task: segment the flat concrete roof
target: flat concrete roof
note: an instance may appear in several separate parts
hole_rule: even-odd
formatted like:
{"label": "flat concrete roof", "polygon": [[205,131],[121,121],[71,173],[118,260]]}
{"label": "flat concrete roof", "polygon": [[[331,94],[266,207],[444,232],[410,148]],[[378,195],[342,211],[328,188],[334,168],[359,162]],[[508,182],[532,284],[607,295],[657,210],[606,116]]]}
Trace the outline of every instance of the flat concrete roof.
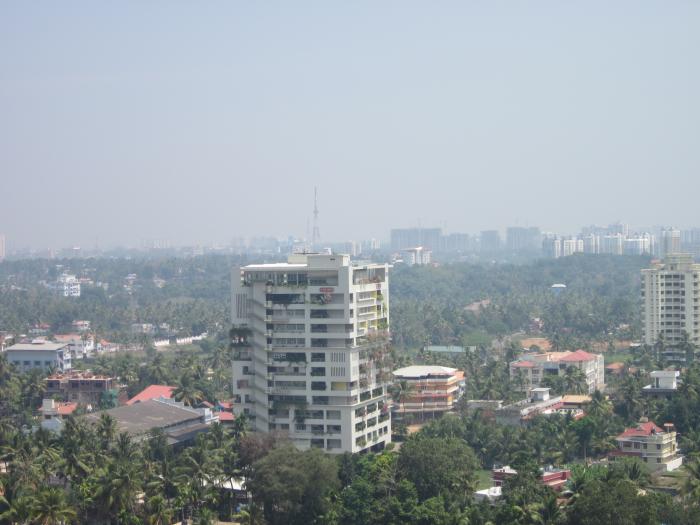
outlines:
{"label": "flat concrete roof", "polygon": [[429,376],[438,376],[453,375],[458,369],[440,366],[426,366],[414,365],[399,369],[393,372],[393,375],[397,377],[413,378],[417,378]]}
{"label": "flat concrete roof", "polygon": [[69,345],[65,343],[41,342],[43,343],[21,343],[13,345],[7,348],[6,351],[54,351],[62,349]]}

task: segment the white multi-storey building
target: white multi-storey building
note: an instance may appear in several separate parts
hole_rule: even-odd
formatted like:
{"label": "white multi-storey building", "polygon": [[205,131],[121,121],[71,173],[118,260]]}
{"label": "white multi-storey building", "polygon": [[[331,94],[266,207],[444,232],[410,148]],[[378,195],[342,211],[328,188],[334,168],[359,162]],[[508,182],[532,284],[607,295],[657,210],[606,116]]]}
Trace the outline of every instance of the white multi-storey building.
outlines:
{"label": "white multi-storey building", "polygon": [[511,381],[520,382],[518,389],[522,391],[527,391],[540,386],[543,380],[549,376],[565,376],[569,367],[577,368],[584,374],[588,392],[591,393],[604,387],[604,358],[602,354],[594,354],[579,350],[562,352],[551,352],[539,354],[522,354],[517,360],[510,363],[509,368]]}
{"label": "white multi-storey building", "polygon": [[700,264],[694,264],[691,254],[671,254],[666,256],[662,263],[657,263],[651,268],[642,270],[642,288],[641,292],[643,305],[644,342],[648,345],[654,345],[661,339],[666,347],[664,353],[667,360],[684,362],[688,348],[678,347],[684,340],[687,333],[687,342],[696,345],[700,344]]}
{"label": "white multi-storey building", "polygon": [[571,238],[561,240],[562,252],[562,256],[568,256],[572,255],[576,253],[582,253],[584,250],[584,244],[583,239]]}
{"label": "white multi-storey building", "polygon": [[81,293],[81,284],[75,275],[63,274],[58,278],[58,290],[62,293],[64,297],[80,297]]}
{"label": "white multi-storey building", "polygon": [[234,347],[233,386],[237,401],[234,412],[248,414],[255,430],[264,432],[279,431],[286,433],[299,448],[319,447],[333,453],[356,452],[370,448],[379,449],[390,442],[391,430],[387,393],[390,377],[389,349],[388,264],[352,264],[348,255],[296,254],[290,256],[287,263],[261,264],[232,269],[232,342]]}

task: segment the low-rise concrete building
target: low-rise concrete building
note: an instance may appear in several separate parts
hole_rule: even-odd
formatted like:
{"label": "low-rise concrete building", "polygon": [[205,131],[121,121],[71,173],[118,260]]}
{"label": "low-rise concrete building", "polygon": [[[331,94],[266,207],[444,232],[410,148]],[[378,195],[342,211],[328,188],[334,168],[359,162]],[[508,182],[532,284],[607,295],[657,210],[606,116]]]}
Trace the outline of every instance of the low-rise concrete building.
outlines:
{"label": "low-rise concrete building", "polygon": [[167,437],[169,445],[184,444],[193,441],[197,434],[208,431],[211,423],[219,421],[217,415],[207,408],[199,409],[191,408],[170,399],[153,399],[104,411],[94,412],[83,416],[88,422],[96,424],[102,414],[107,414],[115,420],[118,433],[126,432],[137,441],[148,439],[150,432],[155,429],[162,429]]}
{"label": "low-rise concrete building", "polygon": [[402,368],[392,372],[396,381],[404,381],[408,388],[404,398],[398,404],[396,408],[401,414],[408,413],[432,413],[452,410],[464,391],[465,382],[464,377],[464,372],[454,368],[439,366],[419,366],[415,365]]}
{"label": "low-rise concrete building", "polygon": [[54,343],[43,340],[35,340],[29,343],[21,343],[10,346],[6,350],[7,359],[10,363],[15,365],[18,370],[23,372],[35,368],[39,368],[45,370],[55,370],[63,372],[67,371],[71,369],[71,356],[67,344],[63,343]]}
{"label": "low-rise concrete building", "polygon": [[566,406],[562,396],[550,396],[549,388],[543,387],[531,389],[530,395],[527,399],[508,405],[502,407],[494,412],[495,419],[498,423],[506,425],[525,425],[531,420],[537,416],[542,415],[546,416],[554,414],[570,415],[575,419],[580,419],[585,415],[582,409],[576,407]]}
{"label": "low-rise concrete building", "polygon": [[671,370],[663,370],[661,371],[652,371],[650,374],[652,381],[652,383],[643,387],[642,392],[643,394],[654,397],[664,397],[668,398],[677,392],[679,380],[680,372]]}
{"label": "low-rise concrete building", "polygon": [[68,345],[68,348],[71,353],[72,359],[83,359],[92,356],[95,350],[95,345],[94,338],[90,335],[75,333],[71,333],[69,334],[58,334],[53,336],[53,339],[58,343],[63,343]]}
{"label": "low-rise concrete building", "polygon": [[82,371],[73,370],[63,373],[56,373],[46,377],[46,395],[53,397],[59,397],[64,400],[95,408],[125,404],[127,397],[125,389],[119,382],[117,378],[93,373],[89,370]]}

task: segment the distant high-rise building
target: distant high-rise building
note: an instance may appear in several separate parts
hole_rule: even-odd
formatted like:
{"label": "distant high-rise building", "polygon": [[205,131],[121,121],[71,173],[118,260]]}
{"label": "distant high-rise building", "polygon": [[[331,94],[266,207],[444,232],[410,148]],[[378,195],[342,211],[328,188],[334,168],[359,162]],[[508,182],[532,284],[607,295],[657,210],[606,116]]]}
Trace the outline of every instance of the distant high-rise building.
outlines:
{"label": "distant high-rise building", "polygon": [[440,249],[440,242],[442,233],[440,228],[404,228],[400,229],[391,229],[391,247],[392,251],[399,251],[417,246],[421,246],[430,250],[436,251]]}
{"label": "distant high-rise building", "polygon": [[542,236],[539,227],[508,227],[506,231],[506,246],[508,251],[513,252],[536,252],[540,250],[542,240]]}
{"label": "distant high-rise building", "polygon": [[472,250],[471,240],[469,235],[465,233],[451,233],[442,237],[441,247],[440,251],[445,252],[466,252]]}
{"label": "distant high-rise building", "polygon": [[680,230],[673,228],[661,230],[661,255],[665,256],[669,254],[679,253],[681,250],[681,234]]}
{"label": "distant high-rise building", "polygon": [[425,265],[430,264],[432,257],[432,252],[422,247],[414,247],[406,250],[402,250],[403,260],[406,264],[410,266],[417,265]]}
{"label": "distant high-rise building", "polygon": [[362,253],[369,253],[377,251],[381,248],[381,242],[378,240],[373,238],[368,240],[363,240],[361,243],[361,249]]}
{"label": "distant high-rise building", "polygon": [[645,234],[634,237],[631,237],[624,240],[624,247],[623,245],[624,254],[629,255],[644,255],[652,253],[652,248],[651,235]]}
{"label": "distant high-rise building", "polygon": [[562,256],[569,256],[575,253],[583,253],[584,249],[584,242],[582,239],[574,238],[569,238],[561,240],[561,252]]}
{"label": "distant high-rise building", "polygon": [[662,340],[666,348],[664,357],[670,361],[685,362],[687,349],[679,347],[687,334],[688,342],[695,345],[700,344],[700,315],[696,301],[700,295],[700,264],[694,264],[691,254],[668,254],[662,263],[657,263],[651,269],[642,269],[642,289],[644,341],[647,345],[653,345]]}
{"label": "distant high-rise building", "polygon": [[600,240],[600,253],[603,254],[622,255],[624,250],[624,238],[622,234],[617,233],[603,236]]}
{"label": "distant high-rise building", "polygon": [[692,228],[692,229],[682,232],[683,234],[681,241],[681,248],[684,253],[690,253],[694,256],[696,260],[700,260],[700,228]]}
{"label": "distant high-rise building", "polygon": [[501,240],[499,232],[496,230],[486,230],[480,232],[480,249],[482,253],[488,253],[500,251],[501,247]]}
{"label": "distant high-rise building", "polygon": [[387,264],[352,264],[348,255],[297,254],[290,256],[287,263],[257,264],[234,269],[232,273],[232,306],[233,384],[235,399],[234,412],[248,414],[254,430],[261,432],[284,432],[300,449],[321,448],[330,453],[357,452],[369,449],[379,450],[392,440],[388,391],[390,376],[387,363],[389,318],[389,268]]}
{"label": "distant high-rise building", "polygon": [[6,239],[4,234],[0,233],[0,261],[4,260],[6,256]]}
{"label": "distant high-rise building", "polygon": [[618,234],[624,236],[622,237],[627,237],[629,234],[629,226],[618,222],[619,223],[611,224],[607,227],[607,233],[610,235],[614,235]]}
{"label": "distant high-rise building", "polygon": [[546,234],[542,243],[542,247],[543,253],[545,257],[553,258],[557,258],[561,257],[562,253],[562,245],[561,241],[558,236],[551,234]]}
{"label": "distant high-rise building", "polygon": [[600,254],[600,239],[599,235],[592,233],[588,233],[583,236],[583,252],[587,254]]}

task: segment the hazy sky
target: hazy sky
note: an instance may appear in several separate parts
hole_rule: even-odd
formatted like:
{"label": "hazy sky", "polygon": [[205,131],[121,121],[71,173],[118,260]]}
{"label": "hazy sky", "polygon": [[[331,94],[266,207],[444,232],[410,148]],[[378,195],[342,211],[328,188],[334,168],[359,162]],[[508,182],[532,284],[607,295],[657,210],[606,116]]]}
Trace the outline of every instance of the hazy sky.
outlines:
{"label": "hazy sky", "polygon": [[458,1],[110,2],[7,1],[0,3],[0,226],[14,246],[137,244],[141,239],[166,239],[173,243],[224,242],[236,236],[305,234],[313,206],[313,185],[319,188],[321,237],[327,239],[386,238],[390,227],[424,225],[469,232],[515,224],[569,232],[584,224],[623,221],[635,224],[700,225],[700,1],[637,1]]}

